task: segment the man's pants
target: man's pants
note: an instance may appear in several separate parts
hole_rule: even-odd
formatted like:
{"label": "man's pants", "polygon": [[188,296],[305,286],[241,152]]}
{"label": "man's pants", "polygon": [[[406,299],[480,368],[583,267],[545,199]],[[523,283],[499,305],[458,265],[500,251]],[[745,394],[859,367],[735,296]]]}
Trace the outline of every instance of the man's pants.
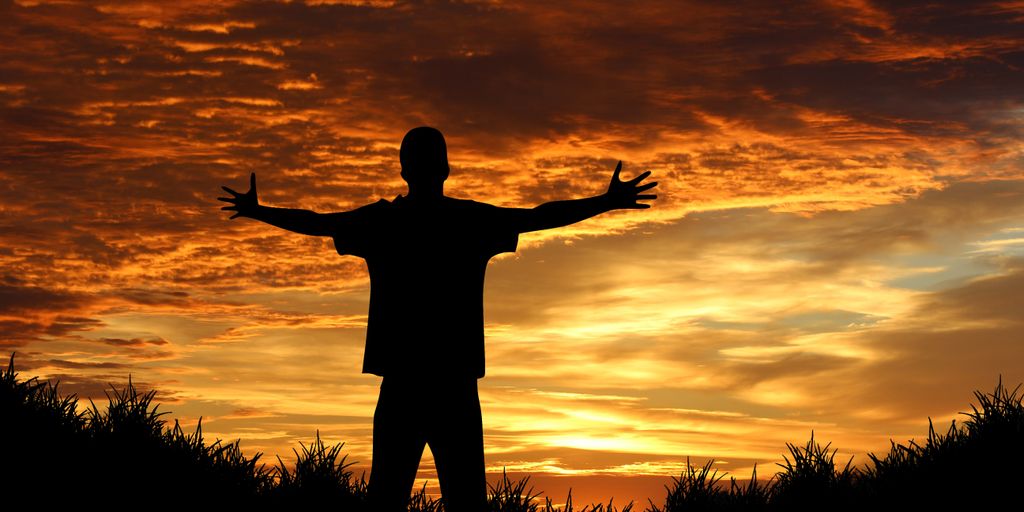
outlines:
{"label": "man's pants", "polygon": [[426,377],[416,380],[384,377],[373,421],[373,440],[371,472],[368,489],[372,510],[376,512],[406,511],[424,446],[429,445],[435,461],[442,496],[447,512],[481,512],[485,510],[487,487],[484,465],[482,422],[476,378],[436,381]]}

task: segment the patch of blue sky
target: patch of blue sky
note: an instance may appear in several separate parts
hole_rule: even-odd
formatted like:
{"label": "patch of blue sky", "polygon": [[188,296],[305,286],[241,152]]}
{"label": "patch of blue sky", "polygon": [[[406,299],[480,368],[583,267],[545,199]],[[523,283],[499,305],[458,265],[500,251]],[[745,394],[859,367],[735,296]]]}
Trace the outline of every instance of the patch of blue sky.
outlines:
{"label": "patch of blue sky", "polygon": [[900,266],[905,269],[905,274],[885,282],[887,286],[910,289],[920,291],[937,291],[961,285],[973,278],[992,273],[994,269],[990,263],[982,259],[961,255],[931,254],[919,254],[905,256],[898,258]]}
{"label": "patch of blue sky", "polygon": [[1024,257],[1024,227],[1015,226],[1002,229],[990,236],[968,244],[972,249],[968,253],[973,255],[978,254],[996,254],[1008,256]]}
{"label": "patch of blue sky", "polygon": [[894,256],[888,263],[906,270],[904,274],[885,283],[889,286],[924,291],[936,291],[962,285],[974,278],[999,272],[1002,261],[1006,258],[1024,258],[1024,227],[1010,224],[973,240],[964,240],[958,236],[947,239],[937,238],[933,240],[933,251]]}
{"label": "patch of blue sky", "polygon": [[819,310],[809,311],[784,317],[777,322],[786,327],[798,330],[807,334],[844,331],[870,327],[888,317],[841,310]]}
{"label": "patch of blue sky", "polygon": [[756,332],[763,332],[767,330],[782,329],[789,331],[798,331],[803,334],[810,334],[846,331],[871,327],[888,317],[843,310],[823,310],[806,311],[784,317],[771,322],[738,322],[720,321],[705,317],[696,320],[696,324],[702,327],[710,329]]}

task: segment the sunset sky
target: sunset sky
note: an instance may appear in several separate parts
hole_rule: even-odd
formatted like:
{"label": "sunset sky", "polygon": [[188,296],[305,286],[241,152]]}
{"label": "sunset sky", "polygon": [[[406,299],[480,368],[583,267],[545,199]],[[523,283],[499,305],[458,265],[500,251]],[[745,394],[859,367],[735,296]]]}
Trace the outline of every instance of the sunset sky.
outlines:
{"label": "sunset sky", "polygon": [[[486,375],[479,383],[489,477],[532,475],[530,483],[559,504],[572,486],[574,502],[662,503],[672,476],[709,460],[736,478],[770,477],[791,443],[828,442],[859,466],[896,443],[926,436],[929,416],[943,430],[1001,377],[1012,390],[1024,377],[1024,2],[662,2],[488,1],[462,3],[363,1],[221,2],[61,2],[1,0],[0,34],[0,344],[23,378],[60,379],[59,390],[104,403],[112,385],[155,389],[164,418],[193,430],[200,417],[207,441],[240,439],[244,453],[287,462],[319,432],[326,444],[342,443],[357,476],[370,465],[372,418],[381,378],[361,372],[369,286],[363,259],[337,255],[331,238],[299,235],[222,211],[222,184],[243,192],[255,171],[262,204],[332,213],[406,193],[397,153],[404,133],[420,124],[438,127],[447,139],[451,169],[445,194],[516,208],[602,193],[618,160],[625,180],[649,169],[659,183],[651,209],[616,211],[564,228],[521,235],[518,251],[491,260],[485,287]],[[428,449],[416,484],[437,495],[436,472]]]}

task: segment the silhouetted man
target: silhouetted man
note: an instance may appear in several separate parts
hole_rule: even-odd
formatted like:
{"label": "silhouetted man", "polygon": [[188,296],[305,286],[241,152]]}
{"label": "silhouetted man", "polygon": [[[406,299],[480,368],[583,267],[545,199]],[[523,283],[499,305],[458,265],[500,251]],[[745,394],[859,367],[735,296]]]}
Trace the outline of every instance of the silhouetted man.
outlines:
{"label": "silhouetted man", "polygon": [[406,510],[424,446],[429,445],[434,456],[443,500],[448,512],[479,512],[487,508],[482,425],[477,383],[484,375],[483,289],[486,264],[494,254],[516,251],[519,233],[565,226],[614,209],[651,207],[639,201],[657,197],[639,194],[658,183],[638,184],[651,173],[647,171],[626,183],[620,180],[621,160],[616,167],[606,193],[590,198],[550,202],[534,208],[507,208],[444,196],[443,185],[450,172],[445,141],[440,131],[426,126],[412,129],[405,135],[400,149],[401,175],[408,184],[408,194],[390,201],[383,199],[350,211],[322,214],[306,210],[268,207],[257,203],[255,173],[251,174],[249,191],[243,195],[223,186],[234,197],[217,199],[234,204],[221,209],[235,211],[234,217],[249,217],[301,234],[333,237],[338,254],[364,257],[370,277],[370,302],[362,372],[383,376],[373,422],[373,447],[369,492],[373,511],[388,512]]}

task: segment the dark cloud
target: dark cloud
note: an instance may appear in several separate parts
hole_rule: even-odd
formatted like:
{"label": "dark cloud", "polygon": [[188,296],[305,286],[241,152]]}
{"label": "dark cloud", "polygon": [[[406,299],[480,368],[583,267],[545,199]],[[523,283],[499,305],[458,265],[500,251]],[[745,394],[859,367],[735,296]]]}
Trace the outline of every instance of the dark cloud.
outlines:
{"label": "dark cloud", "polygon": [[948,40],[973,38],[1000,37],[1014,38],[1019,36],[1019,28],[1020,24],[1019,9],[1002,2],[973,2],[966,4],[952,0],[938,1],[912,1],[908,2],[885,0],[874,4],[891,13],[893,31],[917,34]]}
{"label": "dark cloud", "polygon": [[[46,380],[57,386],[58,392],[61,396],[69,396],[75,394],[79,399],[78,410],[91,409],[90,399],[95,404],[101,414],[106,412],[107,406],[116,395],[122,393],[127,389],[128,381],[128,376],[120,373],[116,375],[99,374],[91,375],[57,373],[48,376]],[[171,404],[177,401],[178,392],[169,387],[166,383],[152,383],[132,378],[132,385],[140,395],[147,393],[155,389],[151,410],[155,406],[158,414],[165,411],[165,404]],[[168,415],[162,417],[165,421],[169,419],[173,426],[173,418]]]}
{"label": "dark cloud", "polygon": [[125,368],[129,365],[111,362],[80,362],[56,359],[51,359],[45,362],[45,365],[59,368],[76,369],[98,369]]}
{"label": "dark cloud", "polygon": [[34,340],[38,339],[39,335],[45,331],[46,325],[40,322],[36,322],[17,320],[0,320],[0,347],[5,349],[18,348]]}
{"label": "dark cloud", "polygon": [[147,345],[165,345],[169,342],[161,338],[152,339],[134,338],[130,339],[102,337],[97,340],[103,343],[116,346],[143,347]]}
{"label": "dark cloud", "polygon": [[57,288],[53,289],[36,286],[26,286],[23,278],[8,275],[1,277],[4,284],[0,284],[0,345],[9,348],[19,347],[32,341],[52,336],[63,336],[76,331],[92,329],[103,325],[102,321],[91,317],[75,314],[80,311],[88,314],[88,310],[95,301],[95,297],[89,294]]}
{"label": "dark cloud", "polygon": [[[85,295],[71,291],[55,290],[32,286],[22,286],[6,284],[0,284],[0,311],[4,314],[15,314],[41,310],[53,310],[60,311],[77,308],[90,301]],[[4,279],[9,283],[17,283],[21,280],[9,276]]]}
{"label": "dark cloud", "polygon": [[843,114],[875,126],[896,128],[905,133],[953,139],[971,132],[1014,137],[1020,134],[1019,125],[1001,125],[999,113],[1019,105],[1022,99],[1019,92],[1024,86],[1024,81],[1015,64],[986,55],[954,59],[916,58],[910,60],[881,63],[843,60],[785,65],[752,71],[748,80],[763,87],[778,100],[802,105],[821,111]]}
{"label": "dark cloud", "polygon": [[188,292],[179,290],[155,290],[147,289],[130,288],[126,289],[120,289],[115,292],[116,296],[120,297],[135,303],[145,305],[173,305],[186,306],[190,304]]}
{"label": "dark cloud", "polygon": [[94,318],[59,315],[44,330],[45,334],[52,336],[61,336],[73,332],[91,330],[104,325],[102,321]]}

